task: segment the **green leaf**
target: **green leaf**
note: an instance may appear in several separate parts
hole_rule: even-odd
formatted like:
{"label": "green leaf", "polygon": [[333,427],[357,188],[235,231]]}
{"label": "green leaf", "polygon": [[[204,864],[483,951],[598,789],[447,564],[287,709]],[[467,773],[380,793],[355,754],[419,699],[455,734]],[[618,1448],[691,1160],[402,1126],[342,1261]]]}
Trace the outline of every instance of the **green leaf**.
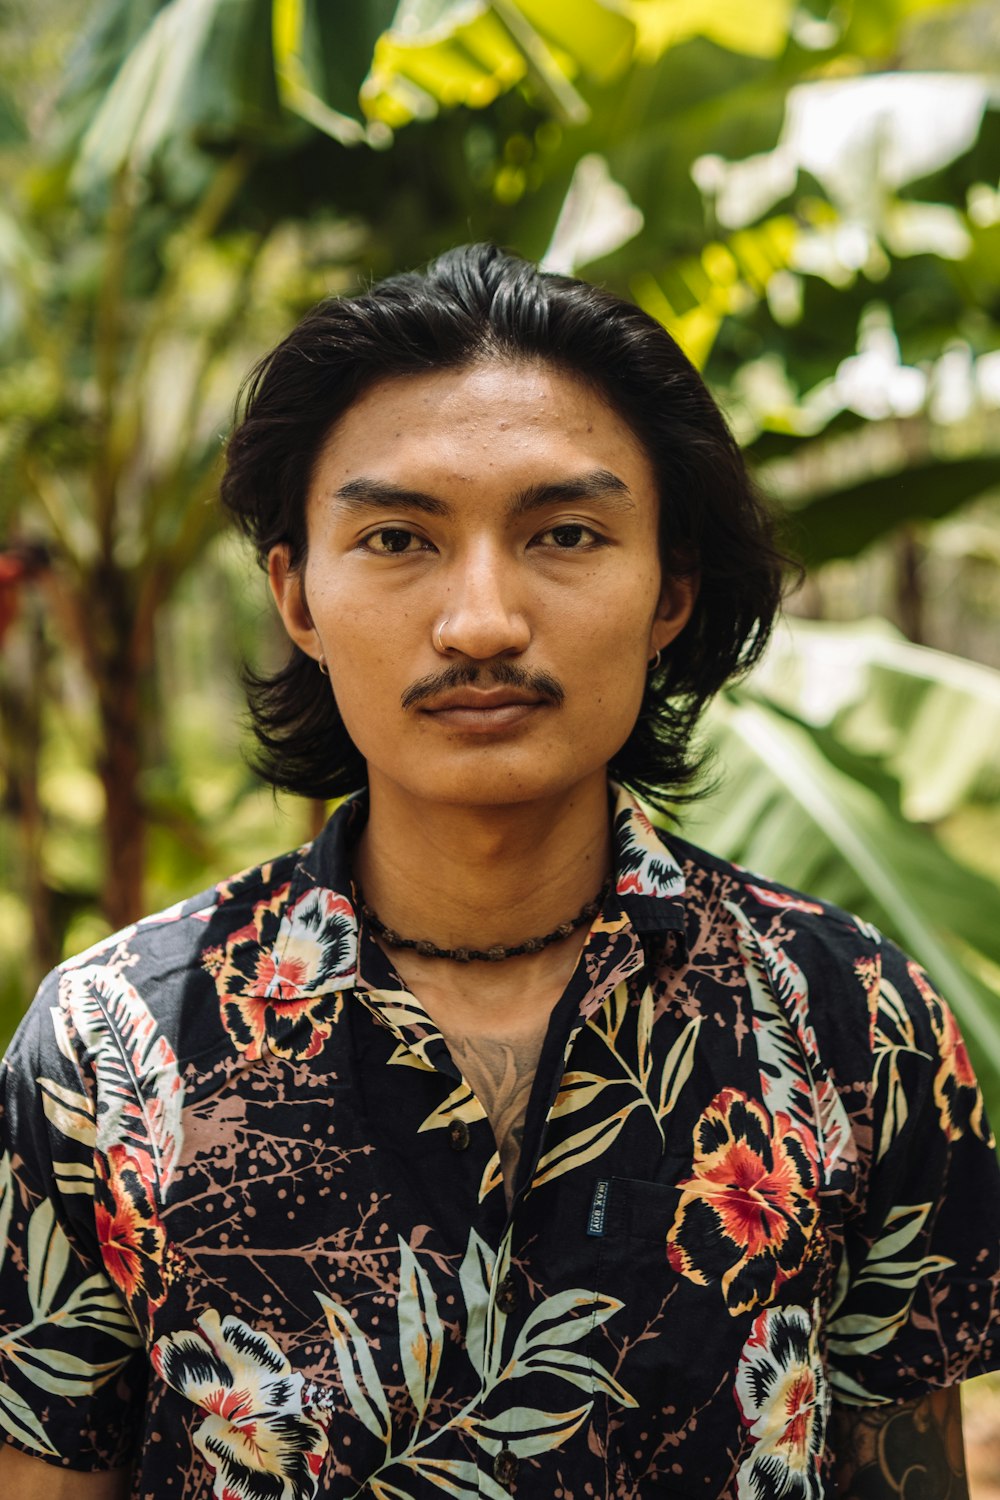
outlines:
{"label": "green leaf", "polygon": [[76,1141],[92,1150],[96,1142],[96,1126],[91,1105],[86,1095],[70,1089],[54,1080],[40,1077],[37,1082],[45,1115],[51,1124],[65,1136]]}
{"label": "green leaf", "polygon": [[92,1362],[60,1350],[51,1350],[17,1342],[16,1333],[6,1337],[3,1341],[11,1361],[19,1366],[39,1389],[55,1394],[79,1398],[91,1394],[121,1369],[128,1358],[128,1354],[110,1361]]}
{"label": "green leaf", "polygon": [[0,1381],[0,1421],[13,1437],[21,1441],[31,1450],[55,1456],[58,1451],[49,1440],[41,1424],[31,1408],[16,1391],[5,1382]]}
{"label": "green leaf", "polygon": [[885,621],[875,619],[835,626],[805,621],[786,622],[773,641],[763,665],[754,673],[753,690],[808,722],[828,730],[853,753],[875,759],[899,782],[903,814],[912,822],[933,822],[944,818],[983,791],[1000,786],[1000,672],[980,664],[908,642]]}
{"label": "green leaf", "polygon": [[645,57],[654,57],[694,36],[703,36],[724,48],[761,57],[775,57],[783,51],[787,42],[793,0],[756,0],[752,7],[739,0],[626,0],[626,8],[639,25],[641,54]]}
{"label": "green leaf", "polygon": [[38,1320],[46,1317],[50,1312],[60,1285],[69,1265],[70,1251],[69,1241],[61,1225],[56,1219],[52,1203],[46,1199],[34,1210],[29,1221],[27,1240],[28,1292],[33,1314]]}
{"label": "green leaf", "polygon": [[465,1307],[465,1347],[474,1368],[481,1373],[485,1370],[485,1349],[486,1327],[491,1296],[492,1272],[494,1256],[486,1243],[471,1229],[466,1250],[459,1269],[459,1280]]}
{"label": "green leaf", "polygon": [[477,1438],[488,1453],[495,1453],[505,1446],[519,1457],[527,1457],[559,1447],[577,1432],[590,1413],[593,1401],[571,1411],[556,1413],[525,1407],[511,1407],[493,1419],[482,1420],[477,1426]]}
{"label": "green leaf", "polygon": [[566,1381],[592,1394],[597,1389],[604,1391],[620,1406],[635,1407],[638,1403],[613,1376],[590,1357],[568,1349],[549,1346],[530,1354],[525,1358],[514,1363],[511,1376],[534,1374],[547,1374]]}
{"label": "green leaf", "polygon": [[358,118],[360,85],[367,72],[377,39],[392,19],[395,0],[353,0],[352,6],[335,8],[315,0],[272,0],[272,24],[275,70],[282,103],[306,121],[345,146],[370,140],[369,132]]}
{"label": "green leaf", "polygon": [[672,1111],[683,1087],[692,1071],[697,1040],[703,1020],[703,1016],[696,1016],[689,1021],[671,1047],[664,1061],[661,1077],[658,1105],[658,1113],[661,1121]]}
{"label": "green leaf", "polygon": [[334,1345],[334,1352],[345,1395],[350,1407],[369,1431],[388,1446],[391,1438],[391,1421],[388,1403],[367,1341],[347,1309],[322,1293],[316,1293],[324,1310]]}
{"label": "green leaf", "polygon": [[580,1288],[566,1290],[546,1299],[532,1310],[518,1334],[512,1356],[514,1362],[522,1362],[539,1353],[549,1354],[554,1350],[578,1343],[596,1327],[600,1326],[620,1310],[623,1304],[616,1299]]}
{"label": "green leaf", "polygon": [[990,882],[953,860],[928,832],[909,824],[892,804],[892,785],[879,769],[835,745],[827,735],[756,696],[732,693],[712,712],[712,736],[726,774],[725,794],[700,803],[684,820],[685,836],[772,878],[825,897],[877,924],[927,969],[957,1012],[994,1114],[1000,1112],[1000,1028],[996,993],[970,971],[963,950],[980,954],[988,964],[1000,964],[1000,931],[992,917],[997,894]]}
{"label": "green leaf", "polygon": [[480,109],[520,82],[529,81],[555,112],[570,120],[586,119],[587,107],[569,79],[578,68],[602,82],[620,74],[632,55],[636,28],[619,8],[594,0],[461,0],[402,0],[390,29],[377,42],[370,74],[360,92],[365,113],[394,127],[458,104]]}
{"label": "green leaf", "polygon": [[906,521],[918,519],[940,519],[1000,484],[1000,459],[992,454],[949,460],[933,458],[897,471],[869,478],[844,488],[827,491],[797,511],[796,543],[803,561],[812,567],[835,558],[854,557],[872,542]]}
{"label": "green leaf", "polygon": [[509,1492],[501,1487],[495,1480],[476,1465],[468,1461],[439,1459],[420,1454],[415,1454],[400,1460],[405,1466],[443,1492],[459,1496],[482,1496],[489,1500],[509,1500]]}
{"label": "green leaf", "polygon": [[142,39],[126,54],[119,73],[90,124],[80,148],[74,177],[81,188],[108,180],[127,165],[141,171],[172,142],[227,143],[281,137],[282,131],[271,41],[271,0],[171,0],[157,11]]}
{"label": "green leaf", "polygon": [[567,1139],[560,1142],[542,1156],[537,1166],[534,1182],[535,1187],[581,1166],[603,1154],[616,1139],[630,1114],[644,1102],[638,1098],[602,1120],[587,1126]]}
{"label": "green leaf", "polygon": [[400,1236],[399,1243],[400,1256],[399,1289],[397,1309],[401,1358],[406,1385],[419,1418],[423,1417],[434,1388],[443,1350],[444,1332],[432,1283],[407,1242]]}

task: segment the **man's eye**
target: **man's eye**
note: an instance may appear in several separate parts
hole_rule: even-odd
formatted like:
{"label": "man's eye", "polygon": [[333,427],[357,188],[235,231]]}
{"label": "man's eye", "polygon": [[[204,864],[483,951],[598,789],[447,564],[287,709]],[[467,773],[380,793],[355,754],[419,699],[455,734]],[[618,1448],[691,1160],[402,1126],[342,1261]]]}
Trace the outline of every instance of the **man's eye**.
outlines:
{"label": "man's eye", "polygon": [[406,529],[397,527],[388,527],[371,534],[364,538],[363,544],[366,549],[380,555],[396,555],[419,550],[426,545],[421,537]]}
{"label": "man's eye", "polygon": [[566,523],[556,526],[543,533],[539,540],[566,550],[570,550],[592,545],[599,540],[595,533],[589,528],[579,523]]}

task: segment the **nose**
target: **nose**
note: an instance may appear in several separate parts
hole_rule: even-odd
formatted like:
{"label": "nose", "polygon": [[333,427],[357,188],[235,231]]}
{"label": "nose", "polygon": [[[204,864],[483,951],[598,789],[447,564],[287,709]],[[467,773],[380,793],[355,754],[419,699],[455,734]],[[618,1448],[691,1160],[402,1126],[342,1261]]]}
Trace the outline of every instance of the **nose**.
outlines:
{"label": "nose", "polygon": [[436,628],[435,639],[446,655],[461,654],[478,661],[524,652],[530,641],[531,630],[520,600],[517,561],[505,550],[486,542],[473,548],[456,563],[450,575],[441,614],[446,623]]}

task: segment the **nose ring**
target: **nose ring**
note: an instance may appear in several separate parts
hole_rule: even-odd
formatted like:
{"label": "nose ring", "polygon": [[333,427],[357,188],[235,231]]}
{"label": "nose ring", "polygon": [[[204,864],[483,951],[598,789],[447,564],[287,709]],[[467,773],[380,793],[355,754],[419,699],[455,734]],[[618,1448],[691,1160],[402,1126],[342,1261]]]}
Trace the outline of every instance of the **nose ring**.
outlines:
{"label": "nose ring", "polygon": [[439,625],[435,633],[435,646],[442,655],[448,648],[444,645],[442,637],[444,628],[447,624],[450,617],[446,617]]}

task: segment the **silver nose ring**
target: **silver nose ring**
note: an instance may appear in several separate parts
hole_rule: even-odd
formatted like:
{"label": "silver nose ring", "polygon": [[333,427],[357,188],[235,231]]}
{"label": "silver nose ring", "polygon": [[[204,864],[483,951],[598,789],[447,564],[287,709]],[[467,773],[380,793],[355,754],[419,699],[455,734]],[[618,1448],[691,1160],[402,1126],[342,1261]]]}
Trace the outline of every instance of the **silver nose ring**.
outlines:
{"label": "silver nose ring", "polygon": [[436,645],[439,652],[443,654],[446,649],[442,637],[444,628],[447,624],[450,617],[446,617],[439,625],[436,632]]}

